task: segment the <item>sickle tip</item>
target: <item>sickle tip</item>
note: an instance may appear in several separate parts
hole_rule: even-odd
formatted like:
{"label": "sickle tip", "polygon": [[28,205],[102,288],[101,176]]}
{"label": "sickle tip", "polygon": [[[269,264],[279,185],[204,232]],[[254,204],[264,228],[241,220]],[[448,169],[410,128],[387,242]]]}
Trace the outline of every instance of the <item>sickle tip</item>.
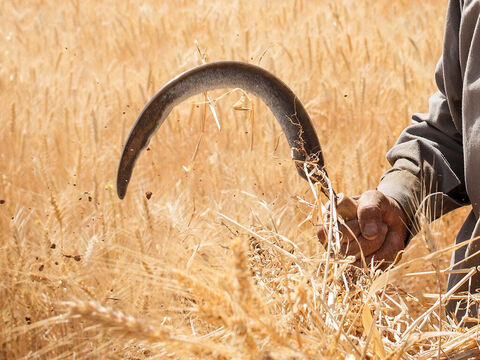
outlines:
{"label": "sickle tip", "polygon": [[118,196],[121,200],[124,199],[124,198],[126,194],[128,184],[128,180],[124,179],[121,179],[119,176],[117,179],[117,194]]}
{"label": "sickle tip", "polygon": [[117,194],[120,200],[123,200],[125,196],[125,192],[123,192],[119,190],[118,189]]}
{"label": "sickle tip", "polygon": [[119,199],[123,200],[125,196],[126,192],[124,189],[120,189],[117,185],[117,194],[119,198]]}

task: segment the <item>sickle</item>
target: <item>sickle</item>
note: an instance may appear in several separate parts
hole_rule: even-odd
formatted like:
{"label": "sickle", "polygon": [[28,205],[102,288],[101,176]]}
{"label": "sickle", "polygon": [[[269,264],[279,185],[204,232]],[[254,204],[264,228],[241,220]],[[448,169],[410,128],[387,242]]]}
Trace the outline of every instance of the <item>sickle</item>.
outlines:
{"label": "sickle", "polygon": [[179,75],[167,83],[150,101],[145,107],[134,125],[124,146],[117,174],[117,194],[121,200],[125,196],[135,163],[142,150],[148,145],[150,138],[162,124],[175,105],[192,96],[210,90],[224,88],[240,88],[261,98],[273,113],[281,126],[291,149],[299,174],[306,179],[304,164],[308,163],[308,169],[316,168],[323,171],[323,175],[310,177],[315,182],[321,182],[323,191],[329,187],[325,182],[324,161],[319,141],[310,118],[301,102],[287,85],[271,73],[257,66],[243,62],[231,61],[220,61],[206,64],[193,68]]}

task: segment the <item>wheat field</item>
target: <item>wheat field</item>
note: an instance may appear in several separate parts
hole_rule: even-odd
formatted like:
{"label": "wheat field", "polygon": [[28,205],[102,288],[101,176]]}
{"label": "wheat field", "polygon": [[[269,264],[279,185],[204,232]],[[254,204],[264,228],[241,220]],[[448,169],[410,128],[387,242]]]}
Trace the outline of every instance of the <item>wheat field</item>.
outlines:
{"label": "wheat field", "polygon": [[466,213],[463,208],[424,230],[411,242],[399,266],[385,273],[369,270],[353,275],[348,260],[326,252],[316,240],[322,205],[328,200],[297,175],[287,143],[275,119],[262,102],[239,91],[218,90],[207,93],[218,115],[218,125],[203,95],[194,97],[175,108],[137,163],[126,199],[118,200],[115,187],[116,167],[129,129],[148,100],[168,79],[200,63],[218,60],[240,60],[260,65],[278,76],[292,88],[310,113],[324,150],[328,172],[335,189],[352,195],[374,187],[388,165],[384,156],[414,112],[428,111],[428,97],[435,89],[433,74],[441,49],[446,0],[384,1],[327,0],[323,1],[90,1],[4,1],[0,2],[0,97],[2,130],[0,134],[0,359],[183,359],[206,358],[249,359],[474,359],[478,328],[462,329],[446,318],[438,294],[444,294],[451,242]]}

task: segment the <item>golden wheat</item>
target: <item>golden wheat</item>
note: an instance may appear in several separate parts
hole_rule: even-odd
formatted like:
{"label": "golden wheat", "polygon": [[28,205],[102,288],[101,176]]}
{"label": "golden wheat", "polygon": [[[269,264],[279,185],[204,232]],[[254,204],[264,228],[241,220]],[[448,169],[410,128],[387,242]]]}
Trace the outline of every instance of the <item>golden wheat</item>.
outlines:
{"label": "golden wheat", "polygon": [[426,111],[428,95],[434,91],[433,70],[440,53],[446,1],[377,1],[329,0],[321,2],[290,0],[275,2],[239,1],[233,2],[184,0],[173,2],[84,1],[56,2],[7,0],[0,3],[0,104],[4,110],[0,116],[4,131],[0,133],[0,359],[60,358],[226,358],[279,359],[323,358],[330,359],[427,359],[433,357],[456,359],[476,356],[478,327],[466,331],[444,317],[445,287],[451,241],[465,211],[460,210],[419,234],[411,243],[399,266],[383,274],[373,269],[364,273],[352,273],[348,260],[335,253],[337,237],[334,221],[330,225],[330,251],[325,251],[315,239],[325,200],[297,175],[280,128],[263,103],[243,92],[213,91],[190,100],[174,109],[138,162],[126,200],[118,201],[114,192],[116,166],[125,136],[146,102],[161,85],[180,72],[205,61],[227,59],[249,61],[270,70],[293,88],[311,115],[324,149],[328,171],[335,188],[351,194],[374,187],[387,165],[384,156],[414,111]]}

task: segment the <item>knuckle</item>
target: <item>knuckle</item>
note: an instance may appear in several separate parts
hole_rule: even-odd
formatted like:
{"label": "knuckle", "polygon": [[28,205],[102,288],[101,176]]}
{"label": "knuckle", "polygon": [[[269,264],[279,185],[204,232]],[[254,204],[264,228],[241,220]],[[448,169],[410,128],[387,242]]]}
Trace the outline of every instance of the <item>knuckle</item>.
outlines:
{"label": "knuckle", "polygon": [[380,208],[378,205],[378,204],[367,203],[365,204],[360,204],[359,207],[360,212],[367,213],[380,213]]}
{"label": "knuckle", "polygon": [[363,195],[371,197],[377,195],[375,194],[379,192],[377,190],[373,190],[371,189],[369,190],[365,190],[367,191],[363,192],[362,197]]}
{"label": "knuckle", "polygon": [[359,219],[361,222],[367,220],[367,219],[372,220],[377,220],[381,219],[381,213],[380,208],[370,205],[366,205],[368,206],[359,207],[358,211]]}
{"label": "knuckle", "polygon": [[378,207],[380,207],[387,199],[385,195],[379,191],[377,190],[367,190],[361,195],[359,201],[361,205],[363,203],[368,204],[372,204]]}

